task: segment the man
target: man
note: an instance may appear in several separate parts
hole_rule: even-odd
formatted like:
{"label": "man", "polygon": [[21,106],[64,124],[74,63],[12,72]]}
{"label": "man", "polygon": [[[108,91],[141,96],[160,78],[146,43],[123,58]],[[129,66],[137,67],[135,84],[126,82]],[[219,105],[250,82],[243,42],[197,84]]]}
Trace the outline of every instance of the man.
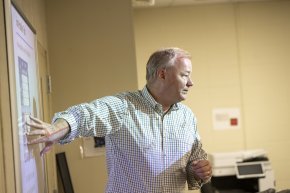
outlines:
{"label": "man", "polygon": [[183,192],[187,181],[189,189],[199,189],[203,183],[208,182],[211,176],[211,167],[206,154],[202,148],[196,125],[196,118],[189,108],[179,102],[186,99],[188,91],[193,85],[191,78],[192,66],[189,53],[179,48],[167,48],[154,52],[147,62],[147,85],[141,90],[133,92],[127,92],[101,98],[89,103],[80,104],[69,108],[65,111],[56,114],[51,125],[34,118],[27,124],[36,129],[29,132],[28,135],[40,135],[40,137],[30,141],[31,144],[43,142],[47,143],[42,153],[48,151],[53,144],[57,142],[62,144],[70,142],[77,137],[90,136],[105,137],[108,173],[107,193],[176,193]]}

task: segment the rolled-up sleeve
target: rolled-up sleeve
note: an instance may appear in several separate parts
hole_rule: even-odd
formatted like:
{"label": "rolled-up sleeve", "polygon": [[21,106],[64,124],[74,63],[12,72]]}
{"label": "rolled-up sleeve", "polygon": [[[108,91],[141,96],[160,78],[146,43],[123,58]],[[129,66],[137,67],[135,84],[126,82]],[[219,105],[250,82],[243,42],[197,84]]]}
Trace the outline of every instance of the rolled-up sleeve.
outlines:
{"label": "rolled-up sleeve", "polygon": [[54,122],[58,119],[62,119],[66,120],[70,127],[70,132],[59,141],[60,144],[65,144],[70,142],[79,137],[83,137],[94,136],[103,137],[120,129],[122,121],[126,107],[125,103],[120,94],[119,96],[110,96],[95,100],[90,103],[85,103],[78,105],[73,106],[62,112],[56,113],[52,121]]}

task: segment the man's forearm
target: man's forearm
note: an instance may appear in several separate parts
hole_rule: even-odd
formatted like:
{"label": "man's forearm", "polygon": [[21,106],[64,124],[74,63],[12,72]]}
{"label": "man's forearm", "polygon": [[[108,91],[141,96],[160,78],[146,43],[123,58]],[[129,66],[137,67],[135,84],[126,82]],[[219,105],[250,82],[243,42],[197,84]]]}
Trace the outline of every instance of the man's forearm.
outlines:
{"label": "man's forearm", "polygon": [[67,135],[70,131],[70,127],[67,121],[63,119],[57,119],[53,124],[53,126],[55,130],[56,131],[52,131],[55,133],[56,137],[55,141],[56,140],[57,140],[61,139]]}

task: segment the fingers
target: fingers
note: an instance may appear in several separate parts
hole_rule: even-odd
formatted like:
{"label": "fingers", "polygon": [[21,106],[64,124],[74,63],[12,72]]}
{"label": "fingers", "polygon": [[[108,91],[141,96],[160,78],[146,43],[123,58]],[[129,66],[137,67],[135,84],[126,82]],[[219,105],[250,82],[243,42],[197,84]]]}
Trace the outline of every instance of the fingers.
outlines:
{"label": "fingers", "polygon": [[34,117],[30,116],[29,115],[30,119],[39,124],[40,124],[44,123],[40,120]]}
{"label": "fingers", "polygon": [[200,178],[204,180],[205,180],[209,179],[212,175],[212,171],[210,163],[208,160],[199,160],[201,161],[197,161],[193,162],[193,170],[194,170],[196,175]]}
{"label": "fingers", "polygon": [[26,120],[26,125],[27,125],[36,129],[46,129],[51,126],[51,124],[41,121],[41,120],[34,117],[30,116],[30,122],[29,119],[27,122]]}
{"label": "fingers", "polygon": [[27,144],[29,145],[41,143],[48,142],[48,140],[49,140],[47,136],[42,136],[44,137],[41,137],[33,139],[28,139]]}
{"label": "fingers", "polygon": [[201,160],[197,161],[194,161],[193,164],[193,169],[196,170],[200,170],[207,169],[211,168],[210,164],[208,160]]}
{"label": "fingers", "polygon": [[[46,129],[40,130],[34,130],[27,133],[25,134],[28,136],[27,141],[28,141],[27,144],[33,144],[47,142],[45,143],[53,142],[51,143],[55,142],[67,134],[68,130],[68,128],[64,128],[64,129],[55,130],[54,132],[50,132]],[[40,137],[36,138],[32,138],[32,136],[37,136],[35,135],[40,135]]]}
{"label": "fingers", "polygon": [[27,136],[42,135],[47,135],[49,133],[47,129],[44,125],[42,125],[31,123],[25,123],[29,126],[33,128],[33,130],[29,130],[26,134]]}
{"label": "fingers", "polygon": [[[67,123],[68,122],[62,121],[61,124],[58,122],[57,122],[59,126],[62,126],[64,124],[65,127],[61,127],[59,128],[56,126],[42,121],[36,118],[32,117],[30,117],[32,121],[30,123],[26,122],[27,125],[32,127],[34,129],[29,129],[26,134],[28,136],[27,140],[27,144],[31,144],[55,142],[62,138],[64,136],[68,133],[70,128],[69,127]],[[32,137],[34,136],[40,136],[38,137]],[[45,152],[46,152],[46,150],[42,150]]]}
{"label": "fingers", "polygon": [[31,130],[30,128],[26,134],[27,136],[44,135],[49,135],[50,131],[50,129],[51,125],[31,116],[30,115],[31,122],[26,121],[26,125],[30,126],[30,127],[34,129]]}
{"label": "fingers", "polygon": [[[40,153],[41,157],[42,156],[52,148],[53,142],[51,138],[53,138],[51,135],[53,130],[52,125],[44,122],[34,117],[30,116],[30,121],[27,121],[26,124],[27,125],[33,128],[33,130],[28,130],[30,131],[25,134],[28,136],[27,140],[27,144],[30,145],[34,144],[45,143],[45,146]],[[37,135],[41,137],[35,138],[33,138],[33,136],[37,136]]]}
{"label": "fingers", "polygon": [[209,179],[212,175],[212,171],[210,169],[209,171],[205,171],[202,173],[200,173],[201,178],[204,180],[205,180]]}
{"label": "fingers", "polygon": [[40,153],[40,156],[42,156],[46,153],[52,149],[53,143],[51,142],[47,142],[45,147],[44,147]]}
{"label": "fingers", "polygon": [[208,179],[212,177],[212,170],[211,170],[207,172],[206,171],[205,179]]}
{"label": "fingers", "polygon": [[26,126],[27,125],[36,129],[45,129],[45,125],[38,123],[34,123],[32,122],[28,123],[30,122],[26,122]]}
{"label": "fingers", "polygon": [[44,135],[47,135],[47,131],[45,130],[33,130],[26,133],[27,136]]}

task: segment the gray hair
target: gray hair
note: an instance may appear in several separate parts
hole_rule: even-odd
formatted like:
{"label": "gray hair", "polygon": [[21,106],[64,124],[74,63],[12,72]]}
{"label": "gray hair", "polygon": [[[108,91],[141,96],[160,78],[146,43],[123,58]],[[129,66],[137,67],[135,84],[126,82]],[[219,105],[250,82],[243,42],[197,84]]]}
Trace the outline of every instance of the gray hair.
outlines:
{"label": "gray hair", "polygon": [[190,54],[186,51],[179,48],[166,48],[155,51],[152,55],[151,55],[147,63],[146,68],[146,77],[147,83],[152,83],[156,78],[156,74],[157,70],[163,68],[167,68],[174,65],[176,62],[177,61],[182,58],[191,58]]}

